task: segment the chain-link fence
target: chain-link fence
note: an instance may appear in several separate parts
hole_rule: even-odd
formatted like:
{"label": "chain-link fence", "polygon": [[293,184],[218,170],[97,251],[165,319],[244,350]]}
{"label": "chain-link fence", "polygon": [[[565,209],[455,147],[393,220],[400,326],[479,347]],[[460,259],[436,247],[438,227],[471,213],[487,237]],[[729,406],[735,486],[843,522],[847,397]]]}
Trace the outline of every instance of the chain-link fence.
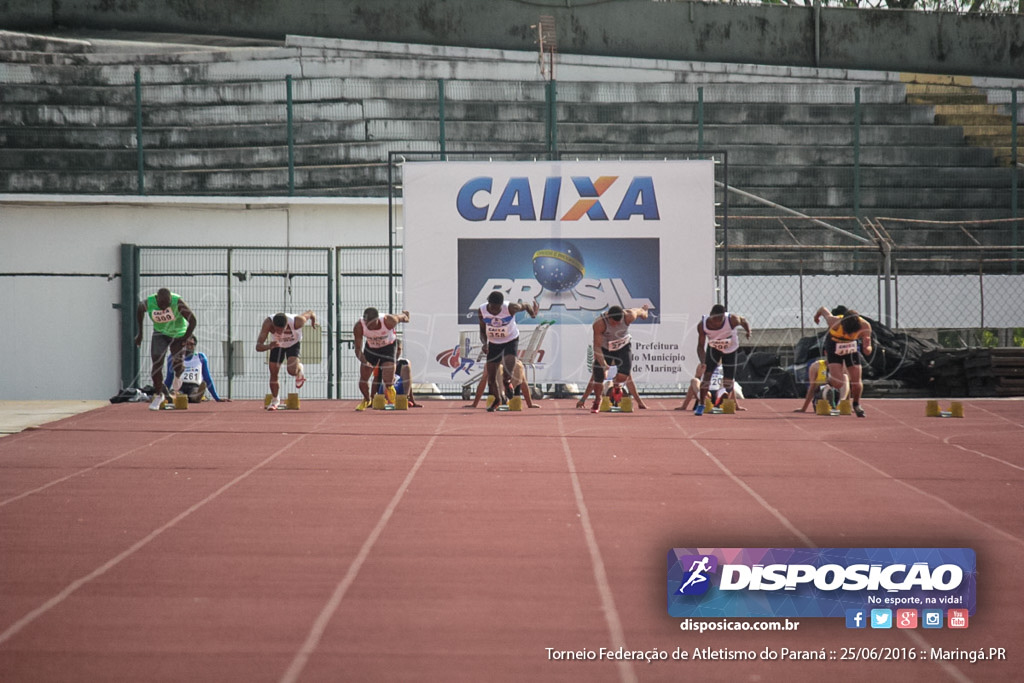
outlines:
{"label": "chain-link fence", "polygon": [[[749,320],[755,332],[745,351],[770,353],[783,369],[800,363],[800,343],[821,333],[823,326],[813,320],[816,310],[842,304],[903,335],[950,349],[981,346],[1024,346],[1024,274],[1020,273],[1015,248],[977,245],[968,224],[931,224],[930,246],[899,243],[893,238],[918,233],[898,230],[898,222],[883,220],[871,243],[848,245],[832,228],[857,226],[850,219],[734,218],[726,225],[720,216],[720,239],[727,228],[731,233],[730,247],[718,247],[718,299]],[[208,355],[219,394],[234,398],[258,398],[267,392],[267,355],[255,353],[255,340],[264,319],[277,312],[317,311],[321,328],[305,330],[301,355],[309,382],[302,395],[312,398],[357,398],[358,363],[352,351],[353,327],[367,306],[397,312],[403,306],[403,249],[382,245],[323,248],[140,248],[139,290],[146,294],[164,286],[181,295],[198,317],[198,349]],[[144,385],[148,371],[149,326],[138,356]],[[462,385],[438,386],[442,394],[462,394]],[[643,387],[648,391],[678,392],[678,387]],[[871,233],[858,227],[860,236]]]}

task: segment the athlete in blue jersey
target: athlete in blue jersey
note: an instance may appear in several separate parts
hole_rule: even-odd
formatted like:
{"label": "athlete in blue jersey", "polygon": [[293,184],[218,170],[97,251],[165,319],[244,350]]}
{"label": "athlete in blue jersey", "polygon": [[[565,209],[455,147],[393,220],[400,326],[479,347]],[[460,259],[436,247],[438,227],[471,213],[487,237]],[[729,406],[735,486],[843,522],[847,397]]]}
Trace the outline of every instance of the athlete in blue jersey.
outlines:
{"label": "athlete in blue jersey", "polygon": [[[219,397],[210,373],[208,358],[203,352],[196,352],[197,341],[194,335],[190,335],[186,340],[185,347],[184,363],[181,375],[181,385],[178,393],[186,395],[190,403],[198,403],[202,401],[207,390],[215,401],[219,402],[231,400]],[[165,387],[170,390],[174,374],[171,370],[173,359],[169,356],[167,360],[167,369]]]}

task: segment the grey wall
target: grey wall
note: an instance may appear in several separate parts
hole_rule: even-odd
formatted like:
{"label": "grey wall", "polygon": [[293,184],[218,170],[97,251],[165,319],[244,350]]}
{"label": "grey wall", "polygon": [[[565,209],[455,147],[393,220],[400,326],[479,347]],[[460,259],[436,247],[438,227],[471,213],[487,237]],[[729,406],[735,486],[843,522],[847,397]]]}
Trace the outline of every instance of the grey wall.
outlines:
{"label": "grey wall", "polygon": [[289,34],[522,50],[535,49],[535,32],[531,27],[543,13],[555,17],[559,51],[581,54],[935,73],[1019,78],[1024,72],[1024,15],[963,15],[885,10],[820,9],[777,6],[732,6],[728,4],[639,0],[535,0],[530,4],[509,0],[199,0],[0,0],[0,29],[50,32],[58,27],[214,34],[280,39]]}

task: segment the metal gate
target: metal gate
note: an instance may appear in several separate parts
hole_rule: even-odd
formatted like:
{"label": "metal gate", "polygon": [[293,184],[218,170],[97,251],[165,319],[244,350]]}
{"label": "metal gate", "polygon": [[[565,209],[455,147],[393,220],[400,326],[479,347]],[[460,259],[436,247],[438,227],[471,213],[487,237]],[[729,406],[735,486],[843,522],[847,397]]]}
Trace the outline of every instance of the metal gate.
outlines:
{"label": "metal gate", "polygon": [[[318,248],[236,247],[144,247],[124,244],[122,251],[122,272],[126,275],[122,298],[122,382],[125,387],[149,385],[151,325],[144,323],[142,345],[134,346],[136,302],[164,287],[181,296],[197,317],[197,350],[206,353],[217,392],[223,397],[235,399],[259,399],[268,392],[268,354],[255,352],[255,343],[264,320],[278,312],[299,313],[312,309],[317,315],[319,327],[304,329],[301,351],[307,382],[301,393],[306,398],[357,398],[358,363],[353,354],[352,328],[367,306],[389,312],[389,285],[393,282],[400,302],[401,248],[384,246],[351,246]],[[282,375],[282,393],[290,389],[290,379]]]}

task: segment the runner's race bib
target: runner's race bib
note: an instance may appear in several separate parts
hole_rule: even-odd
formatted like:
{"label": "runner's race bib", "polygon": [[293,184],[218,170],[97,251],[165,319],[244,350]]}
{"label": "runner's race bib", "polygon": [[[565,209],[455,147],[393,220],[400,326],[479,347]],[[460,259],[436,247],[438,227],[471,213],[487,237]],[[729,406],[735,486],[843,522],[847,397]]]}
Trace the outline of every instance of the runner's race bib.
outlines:
{"label": "runner's race bib", "polygon": [[631,341],[631,335],[626,335],[624,338],[610,341],[606,348],[610,351],[616,351],[621,349],[628,345]]}
{"label": "runner's race bib", "polygon": [[488,339],[494,340],[497,339],[502,339],[507,337],[509,333],[509,326],[502,325],[504,326],[490,326],[486,327]]}
{"label": "runner's race bib", "polygon": [[710,347],[720,351],[726,351],[731,344],[732,339],[726,339],[724,340],[709,340]]}
{"label": "runner's race bib", "polygon": [[195,384],[199,385],[202,381],[202,376],[201,369],[195,368],[186,368],[181,377],[183,383]]}
{"label": "runner's race bib", "polygon": [[855,341],[848,341],[846,342],[836,342],[834,354],[843,356],[858,353],[858,343]]}
{"label": "runner's race bib", "polygon": [[174,321],[175,315],[171,308],[159,310],[154,310],[151,317],[154,323],[162,324],[163,323],[170,323]]}

